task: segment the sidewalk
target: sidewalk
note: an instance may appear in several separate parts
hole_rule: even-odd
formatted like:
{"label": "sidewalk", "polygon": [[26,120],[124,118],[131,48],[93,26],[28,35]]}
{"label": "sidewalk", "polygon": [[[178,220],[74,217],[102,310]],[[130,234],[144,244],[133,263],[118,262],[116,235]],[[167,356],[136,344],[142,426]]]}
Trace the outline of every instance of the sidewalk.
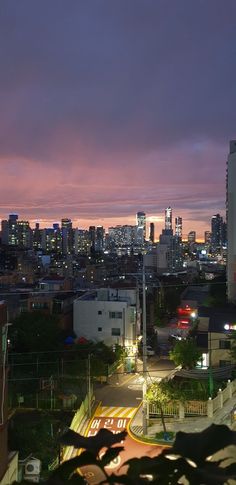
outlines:
{"label": "sidewalk", "polygon": [[[220,409],[214,414],[213,418],[203,417],[191,417],[187,418],[185,417],[183,421],[178,419],[170,418],[166,418],[165,420],[167,431],[172,431],[176,432],[180,431],[189,432],[199,432],[211,425],[212,423],[219,424],[224,424],[230,427],[231,429],[236,430],[236,420],[231,424],[231,412],[235,405],[236,407],[236,392],[233,397],[225,402],[224,406]],[[130,429],[131,433],[141,439],[143,435],[143,417],[142,404],[130,423]],[[150,438],[150,439],[154,438],[157,432],[163,431],[163,427],[160,418],[156,420],[151,420],[151,424],[149,425],[146,437]]]}

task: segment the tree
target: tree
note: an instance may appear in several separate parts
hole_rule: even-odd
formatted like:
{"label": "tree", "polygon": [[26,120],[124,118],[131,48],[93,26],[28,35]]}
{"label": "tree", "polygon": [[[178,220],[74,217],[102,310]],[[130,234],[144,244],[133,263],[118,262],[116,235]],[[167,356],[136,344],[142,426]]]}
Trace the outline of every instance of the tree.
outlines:
{"label": "tree", "polygon": [[172,397],[171,398],[170,390],[167,383],[163,381],[159,382],[161,383],[153,383],[149,388],[146,395],[147,401],[151,403],[158,404],[160,411],[163,428],[163,431],[166,432],[166,426],[164,418],[163,408],[163,404],[164,405],[171,401]]}
{"label": "tree", "polygon": [[20,314],[14,321],[12,326],[9,327],[9,336],[11,348],[13,351],[20,352],[35,352],[52,350],[56,350],[62,347],[61,331],[59,327],[58,318],[53,315],[47,315],[40,312],[34,312],[32,313],[26,312]]}
{"label": "tree", "polygon": [[190,338],[188,339],[184,339],[177,342],[176,343],[172,351],[170,351],[170,359],[174,361],[175,365],[180,365],[186,369],[193,369],[201,358],[201,352],[198,348],[196,343],[194,339]]}

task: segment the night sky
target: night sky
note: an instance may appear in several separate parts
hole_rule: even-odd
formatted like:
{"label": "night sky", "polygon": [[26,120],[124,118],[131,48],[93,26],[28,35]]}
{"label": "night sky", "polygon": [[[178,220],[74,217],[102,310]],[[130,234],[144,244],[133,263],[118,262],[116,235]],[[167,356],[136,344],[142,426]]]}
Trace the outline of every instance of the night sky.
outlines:
{"label": "night sky", "polygon": [[156,221],[156,236],[162,231],[164,208],[170,205],[173,209],[173,217],[183,216],[183,234],[195,229],[201,239],[204,231],[210,229],[210,217],[216,213],[225,214],[225,174],[229,140],[236,137],[236,0],[0,0],[0,161],[1,165],[0,218],[6,218],[10,212],[18,212],[21,219],[40,220],[43,228],[65,217],[72,218],[75,226],[85,228],[91,224],[113,225],[120,224],[135,224],[136,211],[145,211],[149,221]]}

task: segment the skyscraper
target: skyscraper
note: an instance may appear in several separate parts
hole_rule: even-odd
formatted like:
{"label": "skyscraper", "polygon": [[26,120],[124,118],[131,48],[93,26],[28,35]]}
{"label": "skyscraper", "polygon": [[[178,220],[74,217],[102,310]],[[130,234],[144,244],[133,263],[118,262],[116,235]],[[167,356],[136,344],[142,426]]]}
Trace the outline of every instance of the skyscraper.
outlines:
{"label": "skyscraper", "polygon": [[18,219],[18,215],[16,214],[11,214],[9,215],[8,226],[8,244],[10,245],[17,246],[18,244],[18,227],[17,223]]}
{"label": "skyscraper", "polygon": [[145,213],[140,211],[141,212],[137,212],[136,216],[137,234],[137,242],[138,244],[142,244],[145,242],[146,238],[146,215]]}
{"label": "skyscraper", "polygon": [[211,232],[209,231],[205,231],[204,234],[204,240],[205,244],[210,244],[211,242]]}
{"label": "skyscraper", "polygon": [[150,242],[154,243],[155,235],[154,223],[152,221],[150,224],[149,238]]}
{"label": "skyscraper", "polygon": [[195,243],[196,241],[196,231],[190,231],[188,234],[188,243]]}
{"label": "skyscraper", "polygon": [[65,218],[64,217],[61,221],[62,244],[62,250],[63,254],[71,254],[73,251],[74,240],[73,235],[72,223],[71,219]]}
{"label": "skyscraper", "polygon": [[228,301],[236,303],[236,226],[235,222],[236,206],[236,193],[235,189],[236,183],[236,140],[230,140],[230,151],[228,156],[227,167],[227,175],[226,198],[226,208],[227,230],[228,243],[227,260],[227,289]]}
{"label": "skyscraper", "polygon": [[103,251],[104,247],[104,239],[105,231],[103,227],[104,226],[97,226],[96,229],[96,234],[95,247],[96,251],[101,252]]}
{"label": "skyscraper", "polygon": [[175,236],[179,237],[182,241],[182,217],[176,217],[175,220]]}
{"label": "skyscraper", "polygon": [[172,230],[172,209],[173,208],[169,207],[165,209],[165,230]]}
{"label": "skyscraper", "polygon": [[213,215],[211,219],[211,231],[212,233],[211,238],[211,242],[212,246],[216,247],[220,247],[222,244],[222,232],[223,218],[219,215],[221,214],[215,214],[217,215]]}

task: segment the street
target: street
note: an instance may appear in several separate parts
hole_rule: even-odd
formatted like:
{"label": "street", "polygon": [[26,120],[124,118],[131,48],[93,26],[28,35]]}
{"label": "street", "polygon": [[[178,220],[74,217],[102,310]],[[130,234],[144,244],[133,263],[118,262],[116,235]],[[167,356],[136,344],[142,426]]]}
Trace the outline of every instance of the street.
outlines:
{"label": "street", "polygon": [[[100,429],[103,428],[108,429],[114,433],[118,433],[124,429],[128,430],[128,426],[131,418],[136,411],[136,408],[129,407],[99,406],[96,410],[94,415],[90,422],[86,432],[86,436],[95,436]],[[163,448],[160,446],[143,443],[134,438],[128,433],[124,441],[114,446],[123,446],[124,450],[120,453],[118,457],[109,464],[106,468],[106,474],[113,473],[118,475],[125,474],[127,469],[124,463],[131,458],[139,458],[145,455],[152,457],[157,456]],[[81,468],[81,472],[86,478],[89,484],[94,485],[98,483],[106,478],[98,467],[91,465]],[[100,458],[105,453],[105,449],[102,449],[100,453]]]}
{"label": "street", "polygon": [[[145,455],[150,457],[157,456],[162,451],[163,447],[156,445],[143,443],[142,441],[132,436],[129,432],[129,424],[137,409],[142,399],[142,386],[143,378],[140,374],[136,375],[130,374],[118,374],[111,385],[98,385],[95,389],[95,394],[96,400],[99,404],[94,413],[85,432],[85,436],[95,436],[100,429],[104,428],[116,433],[126,429],[128,433],[123,443],[114,446],[124,446],[124,449],[117,458],[106,467],[106,473],[124,474],[126,470],[124,463],[131,458],[138,458]],[[165,377],[174,369],[174,364],[166,359],[158,360],[157,357],[151,357],[148,361],[148,374],[149,380],[156,380]],[[87,466],[81,469],[89,484],[94,485],[105,479],[105,477],[99,468],[95,466]],[[102,454],[106,450],[101,450]]]}

